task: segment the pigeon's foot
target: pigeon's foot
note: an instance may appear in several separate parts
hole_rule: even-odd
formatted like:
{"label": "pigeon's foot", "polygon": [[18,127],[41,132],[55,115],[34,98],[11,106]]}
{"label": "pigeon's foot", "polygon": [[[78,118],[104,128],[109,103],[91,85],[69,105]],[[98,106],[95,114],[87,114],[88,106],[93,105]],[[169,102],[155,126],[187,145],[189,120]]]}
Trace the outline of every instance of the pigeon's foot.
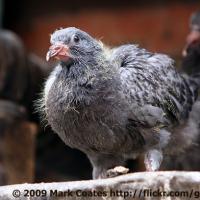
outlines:
{"label": "pigeon's foot", "polygon": [[162,152],[158,150],[154,149],[149,151],[145,154],[145,158],[144,160],[145,166],[147,171],[155,171],[159,170],[159,168],[162,162],[163,158]]}
{"label": "pigeon's foot", "polygon": [[116,177],[117,176],[127,174],[129,171],[129,169],[122,166],[118,166],[112,169],[107,170],[106,173],[106,178]]}

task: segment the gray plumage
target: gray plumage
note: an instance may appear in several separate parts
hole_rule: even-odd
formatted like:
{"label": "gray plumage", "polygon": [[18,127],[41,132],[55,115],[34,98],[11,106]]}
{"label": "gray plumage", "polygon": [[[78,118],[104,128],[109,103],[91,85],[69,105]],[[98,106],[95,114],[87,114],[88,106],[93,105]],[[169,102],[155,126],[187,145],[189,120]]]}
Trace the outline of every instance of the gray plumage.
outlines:
{"label": "gray plumage", "polygon": [[51,37],[51,43],[55,48],[52,54],[54,57],[57,44],[62,44],[68,47],[69,52],[67,60],[61,59],[51,74],[46,83],[44,91],[43,105],[47,120],[53,129],[67,145],[85,152],[93,165],[93,178],[101,178],[106,176],[106,171],[116,166],[124,165],[127,159],[134,158],[141,154],[145,154],[145,163],[147,170],[157,170],[162,160],[163,154],[168,154],[180,151],[191,144],[197,133],[195,127],[191,133],[187,133],[190,119],[190,112],[195,101],[197,93],[198,83],[197,79],[180,75],[173,66],[175,62],[166,55],[151,53],[134,45],[124,45],[117,48],[110,48],[106,47],[100,42],[96,40],[86,33],[76,28],[66,28],[53,33]]}

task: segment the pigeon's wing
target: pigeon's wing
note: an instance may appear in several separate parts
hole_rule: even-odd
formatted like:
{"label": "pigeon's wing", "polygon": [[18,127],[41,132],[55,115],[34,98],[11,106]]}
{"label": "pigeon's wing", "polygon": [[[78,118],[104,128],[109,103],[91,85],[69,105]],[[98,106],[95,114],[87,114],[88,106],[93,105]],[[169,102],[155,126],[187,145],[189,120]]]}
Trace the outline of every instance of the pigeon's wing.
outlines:
{"label": "pigeon's wing", "polygon": [[113,51],[111,60],[118,68],[120,75],[122,86],[122,92],[129,104],[133,106],[134,119],[140,123],[142,123],[146,126],[154,126],[158,122],[164,125],[171,125],[178,122],[187,117],[194,101],[194,91],[190,87],[188,79],[183,77],[179,74],[177,72],[173,66],[174,62],[168,56],[161,54],[154,54],[149,52],[134,45],[124,45],[112,50]]}

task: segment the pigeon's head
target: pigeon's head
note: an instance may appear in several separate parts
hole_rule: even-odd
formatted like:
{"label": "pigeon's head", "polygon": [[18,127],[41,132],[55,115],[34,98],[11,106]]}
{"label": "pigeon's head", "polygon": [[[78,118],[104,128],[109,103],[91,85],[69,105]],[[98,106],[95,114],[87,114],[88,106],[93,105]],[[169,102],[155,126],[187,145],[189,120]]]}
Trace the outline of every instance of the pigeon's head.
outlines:
{"label": "pigeon's head", "polygon": [[51,45],[48,52],[46,57],[47,61],[52,58],[54,58],[60,61],[66,65],[72,64],[73,63],[86,64],[96,62],[97,57],[101,54],[102,50],[102,47],[100,43],[85,32],[76,28],[72,27],[71,27],[63,29],[57,30],[51,35],[51,40],[50,38]]}
{"label": "pigeon's head", "polygon": [[183,56],[186,56],[187,54],[188,49],[200,45],[200,11],[198,12],[193,13],[190,19],[190,32],[187,37],[186,44],[186,45],[183,51]]}

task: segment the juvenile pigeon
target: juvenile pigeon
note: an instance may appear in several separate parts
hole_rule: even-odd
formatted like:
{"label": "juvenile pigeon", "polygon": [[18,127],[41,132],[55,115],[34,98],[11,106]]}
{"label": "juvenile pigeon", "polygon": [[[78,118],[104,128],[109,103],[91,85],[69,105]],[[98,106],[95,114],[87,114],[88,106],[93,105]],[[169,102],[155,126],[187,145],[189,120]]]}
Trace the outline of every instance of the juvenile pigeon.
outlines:
{"label": "juvenile pigeon", "polygon": [[174,61],[167,56],[162,54],[152,53],[135,45],[123,45],[116,48],[108,48],[102,42],[95,39],[85,32],[73,27],[55,31],[50,38],[51,46],[47,54],[47,59],[56,58],[58,62],[45,84],[42,106],[46,116],[48,123],[67,145],[73,148],[76,148],[86,153],[93,167],[93,178],[106,178],[109,170],[117,166],[125,166],[126,160],[135,158],[139,155],[144,154],[144,161],[147,171],[153,171],[158,170],[163,158],[164,154],[178,153],[191,144],[198,132],[194,124],[190,124],[190,112],[197,95],[198,84],[198,79],[179,74],[174,67]]}

